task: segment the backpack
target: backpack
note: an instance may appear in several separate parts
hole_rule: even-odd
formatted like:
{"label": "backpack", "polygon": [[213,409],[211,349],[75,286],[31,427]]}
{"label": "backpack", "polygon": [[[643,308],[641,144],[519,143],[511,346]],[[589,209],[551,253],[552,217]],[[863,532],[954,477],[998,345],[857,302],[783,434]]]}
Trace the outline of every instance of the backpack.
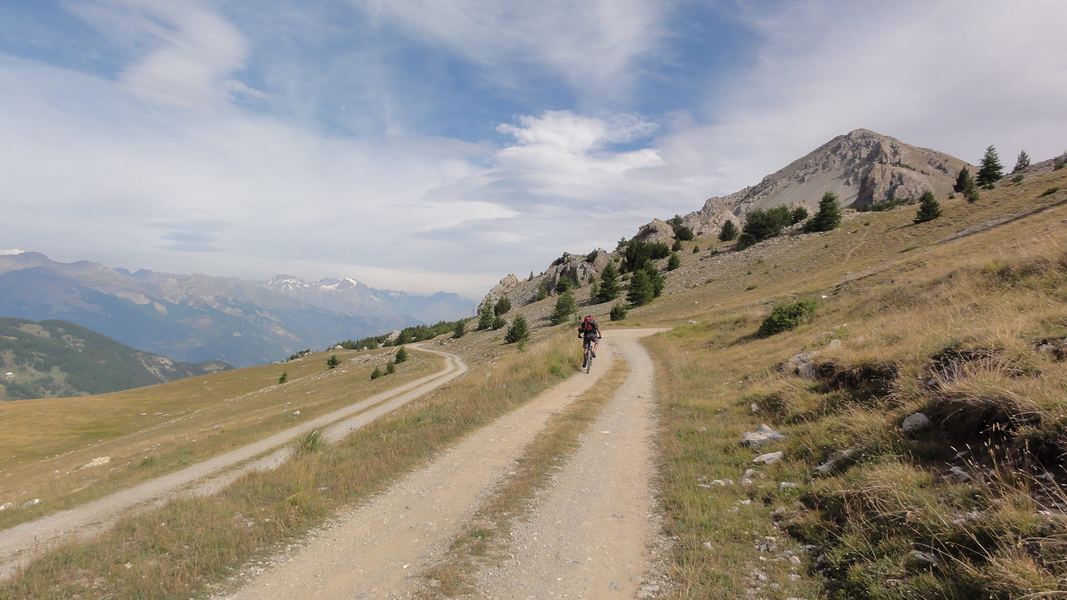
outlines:
{"label": "backpack", "polygon": [[594,319],[588,318],[583,321],[582,328],[584,332],[593,332],[596,328]]}

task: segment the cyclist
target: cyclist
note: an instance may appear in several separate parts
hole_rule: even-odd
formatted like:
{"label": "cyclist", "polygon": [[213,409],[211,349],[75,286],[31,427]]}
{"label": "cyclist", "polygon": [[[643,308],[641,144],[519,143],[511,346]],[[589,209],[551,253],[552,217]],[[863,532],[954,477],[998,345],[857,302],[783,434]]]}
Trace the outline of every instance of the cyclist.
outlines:
{"label": "cyclist", "polygon": [[578,328],[579,339],[583,339],[583,349],[586,342],[592,345],[592,357],[595,358],[601,335],[597,322],[592,315],[586,315]]}

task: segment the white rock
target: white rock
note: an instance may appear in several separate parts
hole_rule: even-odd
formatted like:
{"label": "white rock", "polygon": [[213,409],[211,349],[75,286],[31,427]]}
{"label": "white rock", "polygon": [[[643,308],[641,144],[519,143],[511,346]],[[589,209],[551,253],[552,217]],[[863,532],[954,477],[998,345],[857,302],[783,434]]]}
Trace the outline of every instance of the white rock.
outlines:
{"label": "white rock", "polygon": [[38,497],[28,501],[22,504],[20,508],[24,509],[39,505],[41,501]]}
{"label": "white rock", "polygon": [[107,464],[111,461],[111,456],[101,456],[103,457],[98,457],[85,464],[82,468],[88,468],[100,466]]}
{"label": "white rock", "polygon": [[0,512],[5,511],[11,509],[13,509],[15,505],[13,503],[9,502],[8,503],[0,504]]}
{"label": "white rock", "polygon": [[741,441],[741,445],[752,448],[757,448],[767,443],[784,439],[784,435],[765,424],[762,424],[757,431],[751,432],[745,432],[742,436]]}
{"label": "white rock", "polygon": [[772,464],[780,460],[784,457],[784,452],[782,451],[775,452],[758,455],[753,459],[753,463]]}
{"label": "white rock", "polygon": [[799,484],[791,482],[787,482],[783,481],[784,482],[779,482],[778,487],[779,491],[782,491],[790,489],[795,489],[799,487]]}

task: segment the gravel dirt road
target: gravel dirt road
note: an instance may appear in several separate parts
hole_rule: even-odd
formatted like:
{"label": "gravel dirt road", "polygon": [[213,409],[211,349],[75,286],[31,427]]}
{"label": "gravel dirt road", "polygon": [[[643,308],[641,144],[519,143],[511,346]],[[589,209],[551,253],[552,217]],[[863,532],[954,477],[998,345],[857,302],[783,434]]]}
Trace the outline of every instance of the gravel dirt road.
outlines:
{"label": "gravel dirt road", "polygon": [[612,330],[606,338],[590,375],[577,374],[489,425],[467,436],[456,446],[398,482],[394,486],[310,536],[303,545],[247,571],[249,581],[230,600],[411,598],[424,582],[423,574],[446,554],[449,545],[487,497],[507,477],[517,459],[555,413],[561,411],[598,381],[620,354],[631,366],[630,376],[586,437],[583,445],[544,496],[544,502],[530,522],[519,526],[511,559],[497,571],[482,574],[483,588],[475,596],[488,598],[603,597],[634,597],[647,567],[652,503],[652,362],[637,340],[658,330]]}
{"label": "gravel dirt road", "polygon": [[121,517],[142,509],[160,504],[182,494],[211,494],[237,477],[252,470],[273,468],[289,456],[292,448],[281,448],[313,429],[322,429],[327,439],[339,439],[349,432],[451,381],[467,371],[467,365],[456,355],[419,348],[446,358],[446,367],[440,371],[300,424],[294,427],[180,470],[139,484],[80,506],[0,531],[0,578],[11,575],[19,565],[33,559],[34,555],[74,536],[86,536],[102,531]]}
{"label": "gravel dirt road", "polygon": [[650,547],[656,515],[652,488],[654,415],[653,407],[654,371],[652,359],[636,339],[648,331],[611,331],[614,347],[631,368],[626,380],[585,436],[581,445],[549,487],[539,496],[537,506],[529,517],[513,525],[509,543],[502,552],[509,557],[498,566],[479,573],[479,597],[499,599],[556,598],[634,598],[651,587],[643,584],[650,568]]}

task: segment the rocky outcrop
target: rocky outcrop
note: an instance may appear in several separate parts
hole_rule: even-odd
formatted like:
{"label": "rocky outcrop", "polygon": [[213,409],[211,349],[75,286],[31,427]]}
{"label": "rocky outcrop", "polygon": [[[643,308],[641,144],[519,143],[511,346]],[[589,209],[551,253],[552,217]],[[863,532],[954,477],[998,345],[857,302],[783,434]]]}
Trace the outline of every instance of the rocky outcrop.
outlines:
{"label": "rocky outcrop", "polygon": [[633,239],[646,242],[655,243],[664,243],[668,245],[672,244],[674,237],[674,232],[672,226],[660,219],[655,219],[641,227]]}
{"label": "rocky outcrop", "polygon": [[614,258],[612,254],[602,249],[598,249],[588,254],[565,254],[551,264],[545,272],[524,281],[520,280],[513,274],[508,275],[489,291],[483,301],[495,302],[502,297],[507,297],[516,307],[528,304],[536,299],[541,288],[555,290],[563,278],[585,285],[593,281]]}

